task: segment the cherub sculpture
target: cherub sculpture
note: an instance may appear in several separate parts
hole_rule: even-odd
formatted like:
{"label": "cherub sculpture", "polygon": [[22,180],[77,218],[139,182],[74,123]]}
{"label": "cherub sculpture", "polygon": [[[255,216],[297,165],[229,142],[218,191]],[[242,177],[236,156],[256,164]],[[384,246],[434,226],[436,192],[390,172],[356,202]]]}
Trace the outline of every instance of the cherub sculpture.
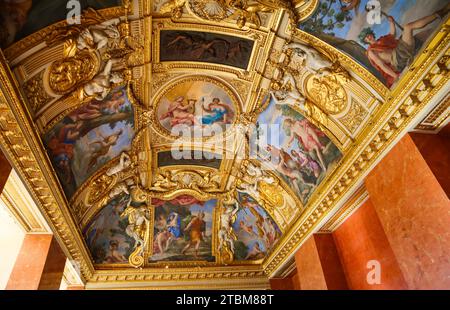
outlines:
{"label": "cherub sculpture", "polygon": [[109,93],[114,86],[119,84],[123,82],[124,80],[123,76],[118,72],[113,72],[112,68],[115,60],[110,59],[106,64],[102,72],[98,73],[94,78],[83,86],[83,92],[80,99],[89,98],[93,98],[97,100],[103,100]]}
{"label": "cherub sculpture", "polygon": [[115,175],[126,169],[131,166],[131,159],[129,155],[125,152],[122,152],[120,156],[119,163],[118,163],[114,166],[110,168],[106,171],[106,175],[111,176]]}
{"label": "cherub sculpture", "polygon": [[146,245],[145,236],[146,230],[149,224],[149,214],[147,207],[144,205],[137,207],[130,206],[132,200],[130,196],[127,206],[120,216],[122,218],[126,216],[128,217],[128,225],[126,228],[126,233],[135,240],[134,248],[136,249],[140,246],[140,254],[142,255]]}

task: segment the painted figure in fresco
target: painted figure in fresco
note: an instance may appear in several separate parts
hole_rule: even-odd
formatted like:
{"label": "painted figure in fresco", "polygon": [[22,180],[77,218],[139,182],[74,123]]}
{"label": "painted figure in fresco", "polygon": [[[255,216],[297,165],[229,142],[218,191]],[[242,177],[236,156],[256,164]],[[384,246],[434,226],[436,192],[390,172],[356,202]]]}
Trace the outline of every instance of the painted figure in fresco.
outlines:
{"label": "painted figure in fresco", "polygon": [[115,145],[119,139],[120,135],[123,133],[123,129],[119,129],[119,130],[107,136],[106,137],[102,135],[100,131],[97,130],[97,134],[101,137],[101,139],[89,143],[90,147],[92,145],[96,145],[96,147],[92,153],[91,158],[88,165],[88,171],[92,168],[97,164],[97,160],[101,157],[107,155],[111,147]]}
{"label": "painted figure in fresco", "polygon": [[182,124],[190,126],[194,125],[198,125],[200,124],[192,112],[189,111],[193,109],[193,104],[191,103],[184,105],[184,97],[179,95],[174,101],[170,103],[168,110],[166,113],[160,116],[160,121],[165,119],[170,118],[170,123],[171,127]]}
{"label": "painted figure in fresco", "polygon": [[164,254],[166,248],[168,248],[167,245],[167,241],[170,237],[170,233],[167,228],[167,221],[165,217],[161,215],[159,215],[159,216],[155,221],[155,226],[158,230],[157,234],[155,235],[155,239],[153,247],[153,252],[156,254]]}
{"label": "painted figure in fresco", "polygon": [[82,125],[82,122],[72,123],[66,124],[49,140],[48,145],[52,159],[64,180],[64,184],[74,185],[74,178],[70,164],[74,156],[74,146],[77,140],[80,136],[80,129]]}
{"label": "painted figure in fresco", "polygon": [[261,249],[259,243],[260,242],[255,242],[255,243],[252,248],[248,253],[244,260],[255,260],[260,259],[264,257],[264,253]]}
{"label": "painted figure in fresco", "polygon": [[[290,183],[299,194],[304,197],[315,185],[315,184],[307,181],[303,175],[301,167],[299,163],[287,152],[283,148],[279,149],[272,145],[268,145],[267,150],[269,153],[270,159],[275,166],[275,169],[285,176],[290,179],[291,183]],[[303,190],[300,190],[299,183],[301,183],[304,188]]]}
{"label": "painted figure in fresco", "polygon": [[127,261],[126,257],[123,255],[118,251],[119,247],[119,242],[116,240],[110,240],[109,245],[109,253],[107,257],[105,259],[104,263],[111,263],[109,264],[116,263],[122,263]]}
{"label": "painted figure in fresco", "polygon": [[194,256],[198,258],[198,252],[200,245],[201,241],[203,241],[205,237],[206,226],[206,222],[204,220],[205,215],[202,211],[197,216],[193,217],[189,223],[184,230],[185,232],[189,232],[189,242],[181,252],[183,255],[190,248],[194,245],[195,252]]}
{"label": "painted figure in fresco", "polygon": [[[226,104],[221,102],[219,98],[214,98],[206,107],[202,104],[203,111],[211,114],[204,115],[201,120],[202,125],[209,125],[213,124],[217,122],[223,122],[224,124],[228,124],[232,118],[234,113],[230,107]],[[201,99],[204,101],[204,98]]]}
{"label": "painted figure in fresco", "polygon": [[68,114],[67,117],[69,119],[74,123],[78,122],[87,121],[93,120],[101,116],[106,115],[112,115],[119,112],[121,107],[126,103],[123,90],[118,90],[120,91],[113,92],[110,99],[101,101],[93,100]]}
{"label": "painted figure in fresco", "polygon": [[165,251],[167,251],[172,241],[177,239],[181,237],[181,219],[178,213],[175,212],[171,212],[168,217],[167,220],[167,233],[168,231],[167,238],[165,247]]}
{"label": "painted figure in fresco", "polygon": [[177,37],[166,45],[169,47],[185,46],[184,45],[191,47],[187,51],[190,57],[196,60],[199,60],[206,57],[210,55],[214,55],[215,51],[213,45],[221,41],[218,40],[213,40],[209,41],[201,40],[195,40],[189,35],[182,34],[177,36]]}
{"label": "painted figure in fresco", "polygon": [[402,26],[402,36],[397,40],[397,28],[395,19],[391,16],[387,17],[391,28],[388,34],[377,39],[374,31],[370,28],[363,29],[358,38],[364,43],[370,45],[367,49],[367,56],[371,63],[383,76],[386,79],[388,87],[391,87],[398,78],[403,70],[412,63],[417,51],[416,47],[417,43],[414,32],[425,27],[438,18],[444,18],[450,10],[450,4],[431,15],[427,16],[406,24]]}
{"label": "painted figure in fresco", "polygon": [[235,41],[232,42],[218,37],[210,39],[206,39],[201,35],[197,35],[193,33],[179,32],[174,38],[165,44],[167,50],[173,52],[170,54],[178,56],[178,60],[208,61],[231,64],[237,64],[242,66],[246,59],[245,58],[249,57],[251,49],[250,48],[251,43],[243,40]]}
{"label": "painted figure in fresco", "polygon": [[276,229],[272,221],[269,217],[265,217],[264,220],[263,225],[264,235],[264,239],[269,248],[271,247],[275,244],[278,239],[278,234]]}
{"label": "painted figure in fresco", "polygon": [[242,231],[246,233],[251,236],[256,236],[256,234],[253,229],[253,226],[251,225],[246,225],[244,221],[240,221],[239,223],[239,227],[240,231]]}
{"label": "painted figure in fresco", "polygon": [[318,130],[305,119],[301,120],[295,120],[291,118],[286,118],[283,123],[283,127],[288,135],[291,136],[287,142],[288,149],[296,139],[298,143],[306,152],[312,153],[313,151],[319,160],[322,169],[326,171],[326,167],[322,152],[325,146],[324,147],[318,138],[324,136],[323,132]]}
{"label": "painted figure in fresco", "polygon": [[344,6],[344,4],[341,8],[342,11],[349,11],[353,9],[355,10],[355,14],[357,13],[360,5],[360,0],[340,0],[347,5]]}
{"label": "painted figure in fresco", "polygon": [[299,151],[293,150],[291,150],[291,153],[294,159],[298,162],[300,167],[307,170],[309,175],[314,175],[316,182],[319,177],[322,170],[318,162],[313,159],[312,159],[310,155],[300,150]]}
{"label": "painted figure in fresco", "polygon": [[243,195],[240,202],[242,207],[249,208],[254,208],[259,206],[259,204],[254,200],[247,195]]}

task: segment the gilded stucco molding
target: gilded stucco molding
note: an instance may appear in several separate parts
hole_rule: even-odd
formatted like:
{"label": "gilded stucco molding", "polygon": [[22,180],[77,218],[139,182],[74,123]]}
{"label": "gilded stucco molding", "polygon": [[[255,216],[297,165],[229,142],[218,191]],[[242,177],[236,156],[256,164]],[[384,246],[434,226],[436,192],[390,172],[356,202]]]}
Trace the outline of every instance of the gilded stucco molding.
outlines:
{"label": "gilded stucco molding", "polygon": [[329,233],[334,231],[348,218],[368,199],[369,195],[364,185],[361,185],[343,205],[343,206],[338,209],[335,214],[333,214],[331,218],[322,226],[319,232],[322,233]]}
{"label": "gilded stucco molding", "polygon": [[54,174],[40,140],[30,125],[30,118],[22,103],[23,99],[20,95],[11,73],[2,54],[0,64],[0,129],[0,144],[4,153],[9,159],[26,186],[60,242],[65,245],[64,249],[69,257],[79,263],[82,275],[86,280],[92,275],[93,267],[83,241],[79,233],[73,233],[79,231],[72,218],[66,201],[62,194],[62,190],[55,178]]}
{"label": "gilded stucco molding", "polygon": [[450,94],[448,94],[440,103],[435,106],[432,110],[414,129],[421,132],[429,132],[434,133],[439,130],[447,124],[450,120]]}

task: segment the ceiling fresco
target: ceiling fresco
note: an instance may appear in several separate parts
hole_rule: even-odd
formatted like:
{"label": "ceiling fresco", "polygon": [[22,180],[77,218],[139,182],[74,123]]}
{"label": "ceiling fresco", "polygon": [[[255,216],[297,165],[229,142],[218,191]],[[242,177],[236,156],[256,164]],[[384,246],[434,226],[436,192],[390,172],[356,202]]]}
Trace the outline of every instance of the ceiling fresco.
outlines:
{"label": "ceiling fresco", "polygon": [[101,101],[92,100],[71,112],[52,127],[45,135],[43,139],[59,179],[69,200],[79,186],[85,182],[87,178],[113,158],[117,157],[123,151],[129,151],[134,134],[134,112],[125,88],[121,87],[113,90]]}
{"label": "ceiling fresco", "polygon": [[332,0],[320,0],[316,12],[307,20],[298,27],[307,32],[344,52],[361,64],[379,79],[388,87],[392,87],[399,79],[402,73],[407,70],[421,50],[434,35],[439,26],[443,22],[450,9],[448,1],[444,0],[419,1],[411,0],[381,0],[377,1],[361,0],[344,1]]}
{"label": "ceiling fresco", "polygon": [[319,129],[293,108],[286,105],[277,104],[275,100],[271,100],[266,110],[258,116],[258,124],[277,124],[280,129],[279,135],[271,135],[268,126],[260,125],[258,132],[259,139],[264,141],[266,145],[260,150],[259,158],[275,171],[291,188],[305,205],[313,192],[329,172],[333,170],[341,158],[342,154],[333,142]]}
{"label": "ceiling fresco", "polygon": [[[80,267],[81,276],[93,287],[106,283],[119,287],[126,281],[152,283],[187,283],[191,281],[237,281],[267,287],[267,277],[282,272],[298,245],[339,208],[339,204],[388,144],[401,132],[427,101],[429,92],[438,92],[448,80],[449,67],[447,1],[381,1],[381,23],[371,26],[366,18],[378,8],[365,9],[368,1],[288,0],[214,1],[192,0],[168,0],[80,1],[82,9],[81,24],[69,25],[66,21],[66,1],[0,1],[2,30],[0,142],[17,167],[52,224],[60,241]],[[361,31],[373,43],[361,43]]]}
{"label": "ceiling fresco", "polygon": [[213,63],[227,65],[237,67],[243,69],[247,69],[253,48],[253,44],[252,40],[217,34],[204,32],[182,31],[169,30],[167,31],[161,31],[160,38],[160,61],[188,61]]}

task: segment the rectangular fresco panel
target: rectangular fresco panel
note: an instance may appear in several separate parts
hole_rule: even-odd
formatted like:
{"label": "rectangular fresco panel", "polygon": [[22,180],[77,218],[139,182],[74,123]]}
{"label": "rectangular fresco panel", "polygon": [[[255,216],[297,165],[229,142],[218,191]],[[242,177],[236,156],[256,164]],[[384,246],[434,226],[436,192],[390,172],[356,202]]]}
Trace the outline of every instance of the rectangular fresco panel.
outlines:
{"label": "rectangular fresco panel", "polygon": [[240,193],[238,202],[239,206],[239,210],[236,214],[236,219],[232,226],[234,234],[237,238],[234,244],[235,252],[235,260],[258,260],[267,256],[267,255],[278,241],[281,236],[281,232],[278,226],[270,216],[257,202],[247,195]]}
{"label": "rectangular fresco panel", "polygon": [[330,171],[334,168],[342,156],[340,151],[326,135],[299,113],[287,105],[276,105],[272,98],[267,109],[258,117],[259,131],[259,140],[266,142],[260,149],[258,156],[270,166],[290,187],[297,195],[304,204],[306,204],[311,195],[327,174]]}
{"label": "rectangular fresco panel", "polygon": [[202,151],[198,151],[195,155],[193,150],[189,159],[177,159],[173,158],[171,151],[164,151],[157,154],[158,158],[158,167],[162,167],[178,165],[188,165],[201,166],[219,169],[221,163],[221,159],[216,159],[217,154],[210,153]]}
{"label": "rectangular fresco panel", "polygon": [[214,209],[218,200],[211,200],[204,202],[199,201],[192,197],[188,196],[180,196],[170,201],[164,201],[153,199],[151,204],[155,207],[154,218],[153,254],[148,261],[152,262],[165,261],[214,261],[212,254],[212,243],[213,223]]}
{"label": "rectangular fresco panel", "polygon": [[128,264],[128,258],[133,251],[135,241],[126,232],[126,228],[128,224],[127,216],[121,216],[127,206],[130,197],[123,195],[111,201],[99,212],[87,226],[83,233],[87,244],[93,258],[95,264]]}
{"label": "rectangular fresco panel", "polygon": [[56,124],[44,137],[45,145],[66,195],[69,199],[80,185],[89,177],[108,162],[124,151],[130,150],[132,139],[134,135],[134,116],[133,109],[125,89],[119,88],[112,92],[102,101],[92,101],[73,111]]}
{"label": "rectangular fresco panel", "polygon": [[[59,21],[65,20],[71,10],[67,8],[68,4],[68,0],[0,0],[0,47],[4,48],[21,39],[35,32]],[[120,0],[78,0],[81,10],[88,8],[99,9],[120,6],[122,1]]]}
{"label": "rectangular fresco panel", "polygon": [[319,7],[311,17],[302,23],[299,28],[319,38],[347,54],[364,66],[389,87],[393,86],[403,72],[409,67],[424,45],[444,20],[450,8],[449,2],[445,0],[428,0],[424,1],[414,0],[350,0],[346,1],[334,0],[320,0]]}
{"label": "rectangular fresco panel", "polygon": [[246,69],[248,66],[254,43],[253,41],[247,39],[212,33],[189,31],[161,30],[160,35],[160,61],[190,61],[220,64]]}

